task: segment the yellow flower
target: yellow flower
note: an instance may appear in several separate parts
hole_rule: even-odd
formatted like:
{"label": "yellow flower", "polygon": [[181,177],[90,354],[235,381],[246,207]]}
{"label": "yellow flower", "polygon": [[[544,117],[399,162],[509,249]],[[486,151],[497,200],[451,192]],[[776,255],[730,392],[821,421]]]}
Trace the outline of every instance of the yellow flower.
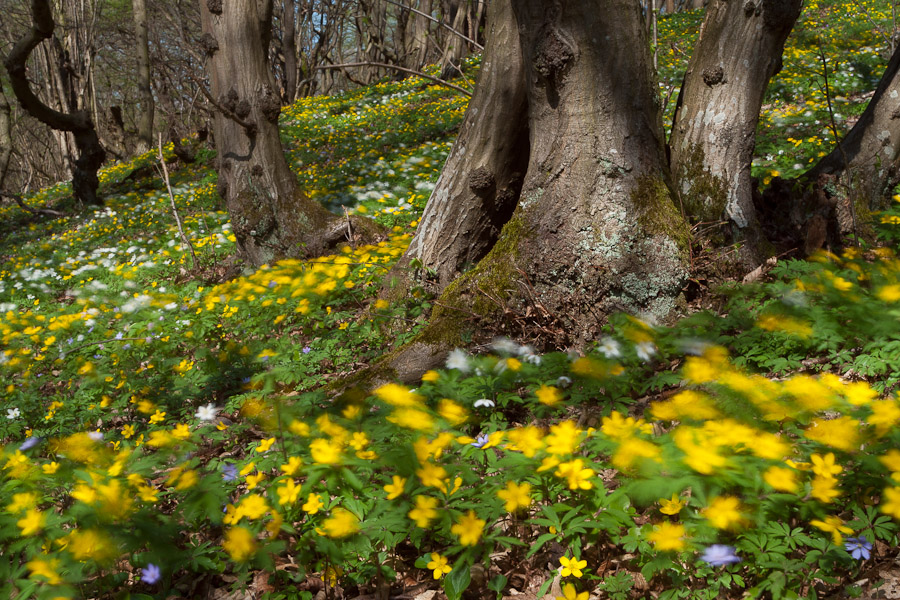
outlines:
{"label": "yellow flower", "polygon": [[663,499],[657,500],[661,507],[660,512],[667,515],[677,515],[682,509],[685,506],[686,502],[680,499],[679,494],[673,494],[671,499]]}
{"label": "yellow flower", "polygon": [[388,492],[387,499],[392,500],[402,495],[407,479],[396,475],[392,476],[392,483],[385,485],[383,489]]}
{"label": "yellow flower", "polygon": [[422,528],[428,528],[432,520],[438,516],[438,512],[436,509],[439,503],[438,499],[427,496],[418,495],[414,498],[415,506],[408,514],[408,517],[415,522],[416,526]]}
{"label": "yellow flower", "polygon": [[798,487],[797,478],[797,472],[793,469],[786,467],[782,467],[772,466],[763,475],[764,480],[773,488],[779,491],[792,492],[796,492]]}
{"label": "yellow flower", "polygon": [[559,389],[552,386],[543,385],[534,392],[539,402],[548,406],[553,406],[559,403],[563,398],[562,394]]}
{"label": "yellow flower", "polygon": [[459,537],[460,544],[464,546],[472,546],[476,545],[481,537],[486,521],[478,518],[476,514],[473,510],[469,510],[459,521],[451,527],[451,532]]}
{"label": "yellow flower", "polygon": [[842,533],[853,533],[853,529],[844,525],[842,520],[838,517],[834,516],[827,516],[824,521],[820,520],[811,520],[810,524],[827,533],[831,533],[835,545],[840,545],[843,540]]}
{"label": "yellow flower", "polygon": [[327,465],[336,464],[341,461],[341,447],[331,440],[322,438],[317,438],[310,443],[310,451],[313,461],[317,464]]}
{"label": "yellow flower", "polygon": [[580,489],[587,490],[593,487],[591,480],[595,473],[592,469],[583,466],[583,460],[579,458],[568,462],[560,463],[554,475],[560,478],[568,480],[569,489],[575,490]]}
{"label": "yellow flower", "polygon": [[335,538],[343,538],[355,534],[359,529],[359,520],[352,512],[340,507],[336,507],[332,512],[332,516],[325,520],[322,526],[328,537]]}
{"label": "yellow flower", "polygon": [[42,470],[45,474],[49,475],[54,474],[58,471],[60,464],[54,461],[47,464],[42,465]]}
{"label": "yellow flower", "polygon": [[424,399],[422,396],[411,391],[407,388],[398,384],[390,383],[377,388],[373,393],[385,402],[396,407],[413,407],[420,406]]}
{"label": "yellow flower", "polygon": [[820,419],[815,419],[804,432],[805,438],[848,452],[859,448],[859,421],[855,420],[848,416],[842,416],[832,420]]}
{"label": "yellow flower", "polygon": [[33,508],[37,505],[38,499],[37,493],[29,492],[22,493],[13,494],[13,500],[6,508],[7,512],[13,513],[17,513],[23,510]]}
{"label": "yellow flower", "polygon": [[507,432],[507,437],[511,443],[508,449],[520,452],[525,456],[529,458],[534,457],[538,450],[544,447],[543,435],[540,429],[533,426],[527,426],[514,429]]}
{"label": "yellow flower", "polygon": [[288,479],[283,487],[282,485],[275,489],[279,499],[279,505],[293,504],[298,498],[301,488],[294,483],[293,479]]}
{"label": "yellow flower", "polygon": [[589,592],[585,591],[585,592],[578,593],[574,585],[569,583],[562,586],[563,596],[556,597],[556,600],[589,600]]}
{"label": "yellow flower", "polygon": [[512,481],[508,481],[505,489],[497,490],[497,495],[500,499],[505,501],[505,509],[511,513],[519,509],[528,507],[532,503],[531,492],[531,484],[525,483],[519,485]]}
{"label": "yellow flower", "polygon": [[741,506],[738,498],[727,496],[713,498],[710,502],[709,505],[703,512],[710,524],[719,529],[724,529],[740,523],[744,517],[740,510]]}
{"label": "yellow flower", "polygon": [[424,373],[420,379],[424,382],[433,382],[437,381],[440,377],[440,373],[434,370],[429,370]]}
{"label": "yellow flower", "polygon": [[567,420],[550,427],[550,434],[545,437],[544,441],[547,447],[547,452],[560,456],[572,454],[578,446],[580,442],[580,436],[582,432],[573,421]]}
{"label": "yellow flower", "polygon": [[434,430],[435,426],[434,419],[431,414],[419,409],[406,407],[398,407],[388,416],[387,420],[401,427],[417,431],[429,432]]}
{"label": "yellow flower", "polygon": [[308,496],[307,501],[303,504],[301,508],[310,515],[315,514],[321,509],[324,505],[319,495],[311,492]]}
{"label": "yellow flower", "polygon": [[44,526],[46,522],[46,515],[35,508],[30,508],[28,510],[23,518],[17,521],[17,525],[21,530],[21,534],[26,537],[38,533]]}
{"label": "yellow flower", "polygon": [[226,531],[223,547],[233,560],[239,562],[243,562],[252,557],[256,550],[256,542],[255,535],[249,530],[243,527],[235,527]]}
{"label": "yellow flower", "polygon": [[433,487],[443,492],[446,492],[446,486],[447,472],[443,467],[427,461],[422,467],[415,472],[422,484],[428,487]]}
{"label": "yellow flower", "polygon": [[261,481],[265,479],[265,473],[258,473],[254,475],[247,475],[246,480],[247,489],[250,490],[255,489]]}
{"label": "yellow flower", "polygon": [[900,487],[884,488],[880,509],[883,512],[896,519],[900,520]]}
{"label": "yellow flower", "polygon": [[294,476],[298,471],[302,465],[302,460],[298,457],[293,456],[288,458],[288,463],[280,466],[280,470],[285,474],[289,476]]}
{"label": "yellow flower", "polygon": [[656,525],[653,530],[647,537],[657,550],[663,551],[668,550],[682,550],[685,546],[684,535],[685,537],[685,530],[683,525],[663,522]]}
{"label": "yellow flower", "polygon": [[839,497],[841,493],[837,488],[837,480],[831,477],[816,476],[811,483],[811,489],[810,496],[824,503],[830,503],[834,498]]}
{"label": "yellow flower", "polygon": [[831,477],[842,472],[843,467],[835,463],[835,456],[833,453],[829,453],[823,456],[816,454],[811,455],[812,470],[817,475],[824,477]]}
{"label": "yellow flower", "polygon": [[269,450],[276,440],[277,438],[273,437],[261,441],[255,450],[256,452],[263,453],[267,452]]}
{"label": "yellow flower", "polygon": [[91,529],[84,530],[76,530],[66,536],[67,544],[66,548],[72,555],[75,559],[80,561],[90,559],[101,562],[114,558],[116,555],[116,549],[112,542],[106,535],[99,531]]}
{"label": "yellow flower", "polygon": [[580,578],[583,574],[582,569],[586,567],[588,561],[584,560],[578,560],[576,557],[571,559],[564,556],[559,558],[560,566],[561,564],[560,575],[562,577],[575,576],[573,577]]}
{"label": "yellow flower", "polygon": [[449,399],[441,399],[437,407],[438,414],[452,425],[457,426],[467,421],[468,417],[468,411],[462,406]]}
{"label": "yellow flower", "polygon": [[130,439],[135,433],[135,429],[133,425],[129,424],[122,427],[121,433],[125,439]]}
{"label": "yellow flower", "polygon": [[159,410],[156,410],[154,414],[150,417],[149,424],[155,424],[164,421],[166,414],[167,413]]}
{"label": "yellow flower", "polygon": [[426,566],[428,569],[433,570],[433,578],[436,580],[441,578],[445,574],[450,573],[452,569],[448,563],[448,559],[438,553],[431,553],[430,555],[431,561]]}
{"label": "yellow flower", "polygon": [[41,559],[37,559],[30,561],[25,565],[30,572],[29,578],[40,577],[45,578],[50,585],[58,585],[63,582],[58,573],[59,563],[59,559],[53,558],[48,560]]}

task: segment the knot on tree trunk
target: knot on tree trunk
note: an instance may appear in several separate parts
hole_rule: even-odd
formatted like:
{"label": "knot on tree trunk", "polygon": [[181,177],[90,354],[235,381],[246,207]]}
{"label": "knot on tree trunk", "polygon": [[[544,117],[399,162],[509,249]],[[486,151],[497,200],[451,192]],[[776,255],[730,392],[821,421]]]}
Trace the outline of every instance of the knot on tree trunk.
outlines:
{"label": "knot on tree trunk", "polygon": [[217,40],[211,33],[207,32],[202,35],[199,39],[199,43],[204,50],[207,55],[212,55],[219,50],[219,45]]}
{"label": "knot on tree trunk", "polygon": [[575,56],[574,48],[552,27],[547,27],[541,36],[539,37],[533,60],[533,65],[536,71],[545,79],[556,82],[560,79],[564,72]]}
{"label": "knot on tree trunk", "polygon": [[273,123],[277,123],[281,110],[281,102],[270,87],[267,85],[263,87],[260,93],[259,108],[265,119]]}
{"label": "knot on tree trunk", "polygon": [[496,179],[491,171],[484,167],[479,167],[469,173],[468,182],[468,187],[473,193],[482,198],[494,192],[496,188]]}
{"label": "knot on tree trunk", "polygon": [[239,101],[234,108],[233,111],[239,118],[244,119],[250,115],[252,108],[250,102],[245,99]]}
{"label": "knot on tree trunk", "polygon": [[704,69],[702,73],[702,77],[705,84],[710,87],[725,82],[724,69],[720,66],[715,66],[715,67]]}
{"label": "knot on tree trunk", "polygon": [[223,4],[222,0],[207,0],[207,7],[210,13],[217,15],[221,15],[223,10]]}

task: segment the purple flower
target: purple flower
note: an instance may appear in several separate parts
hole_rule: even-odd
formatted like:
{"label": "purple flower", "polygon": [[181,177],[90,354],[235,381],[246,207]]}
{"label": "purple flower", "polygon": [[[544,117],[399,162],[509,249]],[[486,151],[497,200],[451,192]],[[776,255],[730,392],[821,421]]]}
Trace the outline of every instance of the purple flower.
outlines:
{"label": "purple flower", "polygon": [[312,350],[310,346],[306,346],[302,349],[302,353],[307,354]]}
{"label": "purple flower", "polygon": [[477,436],[476,441],[469,444],[477,448],[481,448],[488,443],[489,439],[489,434],[481,434]]}
{"label": "purple flower", "polygon": [[870,558],[870,552],[872,548],[872,543],[868,541],[865,536],[861,536],[858,538],[847,538],[844,544],[846,551],[850,553],[851,557],[857,560],[865,560]]}
{"label": "purple flower", "polygon": [[238,476],[238,471],[236,465],[230,464],[226,464],[222,466],[222,476],[224,481],[228,482],[235,481]]}
{"label": "purple flower", "polygon": [[36,437],[31,437],[27,439],[19,446],[19,450],[22,451],[27,450],[36,446],[41,443],[42,439],[43,438],[35,436]]}
{"label": "purple flower", "polygon": [[736,550],[733,546],[715,544],[705,549],[703,555],[699,558],[703,561],[708,563],[713,566],[722,566],[740,562],[742,559],[735,554]]}
{"label": "purple flower", "polygon": [[143,582],[151,585],[157,583],[161,576],[161,572],[159,567],[151,563],[148,563],[147,567],[141,569],[141,578]]}

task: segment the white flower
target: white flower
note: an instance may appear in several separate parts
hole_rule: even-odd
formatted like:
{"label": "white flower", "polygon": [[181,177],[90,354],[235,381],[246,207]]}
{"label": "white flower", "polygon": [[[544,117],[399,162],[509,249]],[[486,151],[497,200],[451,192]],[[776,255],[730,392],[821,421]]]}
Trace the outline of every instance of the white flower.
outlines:
{"label": "white flower", "polygon": [[504,337],[497,337],[492,341],[491,346],[494,351],[509,354],[517,354],[519,350],[519,345],[511,339]]}
{"label": "white flower", "polygon": [[467,374],[470,369],[468,354],[464,350],[458,349],[454,349],[449,354],[446,361],[446,367],[449,369],[456,369]]}
{"label": "white flower", "polygon": [[88,437],[92,440],[96,442],[100,442],[103,440],[104,434],[101,432],[97,431],[87,432]]}
{"label": "white flower", "polygon": [[645,362],[649,361],[656,353],[656,349],[655,345],[651,342],[647,341],[636,344],[635,348],[638,358]]}
{"label": "white flower", "polygon": [[198,410],[195,417],[202,421],[213,421],[217,418],[217,414],[221,409],[217,408],[213,403],[210,403],[205,406],[201,406]]}
{"label": "white flower", "polygon": [[600,343],[598,349],[607,359],[612,359],[621,357],[621,346],[618,341],[610,337],[605,337]]}
{"label": "white flower", "polygon": [[11,420],[19,418],[21,413],[19,409],[17,408],[13,408],[11,409],[7,409],[7,419]]}
{"label": "white flower", "polygon": [[565,388],[569,387],[572,383],[572,379],[566,376],[560,376],[557,380],[557,386],[561,388]]}
{"label": "white flower", "polygon": [[478,408],[483,407],[494,407],[495,405],[494,401],[484,398],[474,401],[474,407]]}

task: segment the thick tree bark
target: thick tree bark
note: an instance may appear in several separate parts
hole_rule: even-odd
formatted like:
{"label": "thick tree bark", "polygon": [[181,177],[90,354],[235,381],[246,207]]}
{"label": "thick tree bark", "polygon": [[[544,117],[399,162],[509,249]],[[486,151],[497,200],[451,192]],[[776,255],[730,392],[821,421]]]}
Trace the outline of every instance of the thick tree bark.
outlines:
{"label": "thick tree bark", "polygon": [[743,242],[741,259],[745,266],[754,267],[766,258],[766,245],[755,212],[753,201],[754,185],[751,178],[751,165],[755,144],[755,134],[764,95],[769,79],[780,70],[784,43],[800,13],[801,0],[751,0],[744,2],[713,0],[709,5],[700,35],[685,76],[670,142],[672,170],[685,212],[697,221],[716,221],[725,216],[733,223],[735,239]]}
{"label": "thick tree bark", "polygon": [[430,282],[435,291],[441,291],[462,272],[476,264],[493,246],[516,205],[528,162],[528,132],[525,78],[516,24],[508,0],[491,3],[486,47],[480,75],[474,96],[470,102],[457,138],[425,210],[419,227],[401,264],[417,258],[426,270],[436,272],[436,279]]}
{"label": "thick tree bark", "polygon": [[267,33],[271,26],[271,0],[200,0],[204,47],[209,51],[209,69],[212,95],[218,105],[214,123],[219,165],[219,191],[229,212],[240,255],[253,265],[258,266],[284,257],[320,254],[326,247],[340,240],[347,229],[346,222],[307,197],[299,188],[296,178],[289,168],[280,139],[278,125],[281,104],[266,58]]}
{"label": "thick tree bark", "polygon": [[135,47],[137,59],[137,84],[140,101],[140,111],[138,121],[138,152],[145,152],[153,146],[153,129],[155,106],[151,85],[151,66],[150,62],[147,12],[145,0],[132,0],[133,16],[135,28]]}
{"label": "thick tree bark", "polygon": [[11,108],[9,103],[2,88],[2,82],[0,82],[0,191],[3,190],[12,154],[12,143]]}
{"label": "thick tree bark", "polygon": [[31,6],[33,21],[32,29],[20,39],[9,53],[4,62],[10,78],[11,86],[19,102],[29,114],[45,124],[56,130],[72,132],[78,152],[78,156],[73,167],[73,188],[75,197],[83,203],[93,205],[103,205],[103,200],[96,195],[99,184],[97,173],[106,156],[98,137],[90,113],[86,110],[80,110],[69,113],[57,112],[46,105],[32,92],[26,71],[26,63],[30,54],[41,41],[51,38],[55,27],[48,0],[32,0]]}
{"label": "thick tree bark", "polygon": [[[603,10],[581,0],[496,0],[491,3],[491,32],[518,27],[528,102],[529,162],[516,210],[487,255],[445,289],[423,334],[388,360],[398,373],[410,373],[440,356],[440,351],[462,342],[461,332],[469,327],[514,335],[543,330],[545,343],[560,346],[594,340],[609,313],[626,309],[664,320],[673,314],[687,273],[689,231],[673,201],[666,162],[657,91],[639,4],[631,0],[605,1]],[[460,228],[453,219],[443,218],[444,236],[426,231],[437,224],[436,215],[478,214],[470,193],[449,194],[470,182],[474,165],[490,175],[502,171],[489,155],[467,163],[461,150],[496,153],[496,141],[464,134],[466,144],[455,147],[442,175],[443,180],[425,211],[435,220],[424,224],[412,251],[424,256],[440,248],[438,241],[464,244],[474,228]],[[495,80],[502,71],[493,62],[488,64],[478,87],[504,85],[514,90],[514,82]],[[465,120],[476,124],[477,110],[497,110],[474,101]],[[506,5],[512,6],[515,23],[497,22]],[[502,124],[484,123],[479,127],[483,137]],[[438,206],[449,201],[465,205],[458,208]]]}

